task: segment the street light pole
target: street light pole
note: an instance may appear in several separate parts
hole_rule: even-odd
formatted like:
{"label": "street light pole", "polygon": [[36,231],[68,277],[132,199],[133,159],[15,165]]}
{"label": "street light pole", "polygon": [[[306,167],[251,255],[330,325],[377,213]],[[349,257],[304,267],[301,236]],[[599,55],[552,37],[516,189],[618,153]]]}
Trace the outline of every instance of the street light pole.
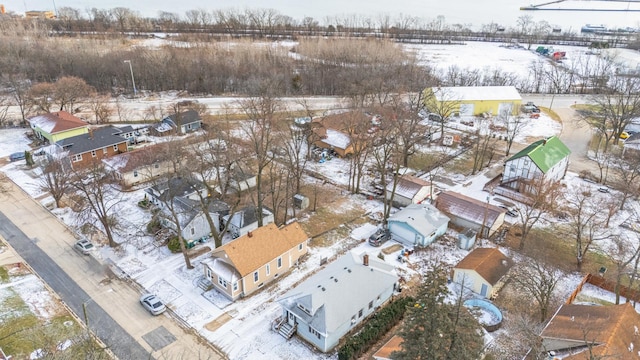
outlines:
{"label": "street light pole", "polygon": [[122,62],[126,63],[130,64],[129,65],[131,76],[133,88],[134,93],[133,96],[135,98],[137,94],[137,91],[135,83],[134,74],[132,68],[132,64],[130,60],[125,60]]}

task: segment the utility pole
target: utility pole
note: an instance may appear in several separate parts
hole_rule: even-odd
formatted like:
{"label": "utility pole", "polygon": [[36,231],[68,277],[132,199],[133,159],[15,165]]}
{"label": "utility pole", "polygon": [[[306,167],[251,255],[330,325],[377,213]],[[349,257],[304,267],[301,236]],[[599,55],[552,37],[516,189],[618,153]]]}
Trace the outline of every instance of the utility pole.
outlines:
{"label": "utility pole", "polygon": [[132,67],[132,64],[130,60],[125,60],[122,62],[127,63],[128,63],[130,70],[132,82],[133,88],[133,97],[136,98],[137,92],[136,86],[135,83],[134,75]]}

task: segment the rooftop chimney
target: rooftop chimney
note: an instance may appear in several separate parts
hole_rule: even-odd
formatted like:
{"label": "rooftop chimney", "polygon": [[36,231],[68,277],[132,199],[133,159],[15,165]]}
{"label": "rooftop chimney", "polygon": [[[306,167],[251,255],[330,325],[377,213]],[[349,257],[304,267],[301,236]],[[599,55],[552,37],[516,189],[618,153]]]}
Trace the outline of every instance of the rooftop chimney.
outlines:
{"label": "rooftop chimney", "polygon": [[368,254],[365,254],[363,257],[363,265],[365,266],[369,266],[369,258]]}
{"label": "rooftop chimney", "polygon": [[247,235],[250,239],[253,235],[252,232],[249,231],[247,234]]}

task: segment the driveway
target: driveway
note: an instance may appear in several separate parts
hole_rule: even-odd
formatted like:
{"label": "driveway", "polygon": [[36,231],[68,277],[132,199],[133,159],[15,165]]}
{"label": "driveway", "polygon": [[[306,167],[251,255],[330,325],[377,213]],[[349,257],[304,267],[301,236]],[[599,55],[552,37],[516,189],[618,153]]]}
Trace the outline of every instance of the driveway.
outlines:
{"label": "driveway", "polygon": [[[139,293],[125,282],[109,278],[105,268],[89,256],[83,256],[72,250],[71,246],[75,240],[73,234],[54,216],[11,182],[7,194],[0,194],[0,233],[18,253],[82,320],[86,320],[91,330],[121,359],[225,359],[225,355],[177,325],[167,314],[155,317],[146,312],[138,303]],[[82,308],[86,307],[86,319]]]}

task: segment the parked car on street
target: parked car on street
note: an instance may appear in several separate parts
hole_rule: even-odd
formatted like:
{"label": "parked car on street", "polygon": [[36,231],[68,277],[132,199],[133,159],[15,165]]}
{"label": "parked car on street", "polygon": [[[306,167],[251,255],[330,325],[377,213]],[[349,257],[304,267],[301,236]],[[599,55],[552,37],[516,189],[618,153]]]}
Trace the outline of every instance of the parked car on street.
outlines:
{"label": "parked car on street", "polygon": [[166,310],[166,306],[162,302],[156,295],[152,294],[145,294],[140,297],[140,302],[145,309],[155,316],[162,314]]}
{"label": "parked car on street", "polygon": [[11,162],[15,161],[24,160],[25,158],[25,152],[18,152],[10,154],[9,158]]}
{"label": "parked car on street", "polygon": [[75,242],[73,246],[74,250],[75,250],[84,255],[88,255],[94,248],[94,246],[89,240],[83,239]]}
{"label": "parked car on street", "polygon": [[376,232],[369,237],[369,244],[376,247],[380,246],[385,242],[391,238],[390,233],[388,229],[378,229]]}
{"label": "parked car on street", "polygon": [[610,189],[606,186],[600,186],[598,189],[599,192],[604,193],[609,193],[610,191]]}

